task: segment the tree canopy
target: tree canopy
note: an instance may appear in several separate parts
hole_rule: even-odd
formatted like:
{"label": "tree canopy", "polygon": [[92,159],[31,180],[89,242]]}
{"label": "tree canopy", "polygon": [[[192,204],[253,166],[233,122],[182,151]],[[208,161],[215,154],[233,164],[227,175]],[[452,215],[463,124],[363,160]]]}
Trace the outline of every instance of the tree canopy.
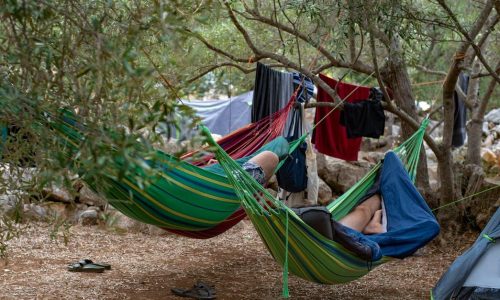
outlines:
{"label": "tree canopy", "polygon": [[[370,77],[367,85],[376,85],[393,90],[394,101],[388,102],[385,109],[402,119],[404,133],[408,135],[418,124],[416,101],[426,102],[432,107],[428,110],[444,122],[443,138],[434,139],[427,135],[425,140],[438,157],[444,182],[453,181],[451,143],[448,137],[453,107],[450,103],[450,93],[454,91],[458,74],[465,70],[478,83],[479,97],[470,96],[469,109],[474,110],[481,106],[496,107],[500,105],[498,90],[498,61],[499,35],[495,28],[499,20],[500,2],[495,0],[459,1],[430,0],[410,1],[383,0],[379,1],[326,1],[322,0],[218,1],[205,0],[173,1],[94,1],[64,0],[41,1],[27,0],[0,1],[0,46],[0,123],[16,127],[28,143],[19,138],[9,140],[11,152],[2,154],[13,162],[27,156],[44,170],[51,170],[49,178],[57,177],[67,164],[52,136],[43,125],[43,113],[55,113],[62,108],[74,109],[93,135],[82,149],[79,157],[89,172],[98,172],[113,157],[100,145],[104,143],[127,154],[133,162],[135,150],[134,145],[138,138],[152,151],[154,144],[162,141],[162,136],[168,136],[179,114],[190,117],[194,124],[198,121],[191,110],[182,105],[182,99],[235,95],[253,88],[255,62],[260,61],[277,68],[302,72],[335,97],[335,93],[316,74],[325,73],[354,84]],[[450,201],[454,196],[453,184],[442,186],[441,198]],[[479,111],[475,117],[481,121],[485,111]]]}

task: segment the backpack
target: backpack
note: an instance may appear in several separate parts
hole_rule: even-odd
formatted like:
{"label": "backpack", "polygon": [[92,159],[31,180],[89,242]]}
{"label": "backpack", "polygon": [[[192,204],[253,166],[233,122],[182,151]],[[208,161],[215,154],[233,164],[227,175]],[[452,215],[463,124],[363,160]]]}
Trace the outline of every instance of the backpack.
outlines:
{"label": "backpack", "polygon": [[[279,187],[289,192],[295,193],[300,192],[306,189],[308,180],[307,175],[306,157],[307,143],[304,142],[296,148],[293,152],[289,154],[284,163],[276,174]],[[289,142],[298,139],[301,135],[302,123],[300,110],[295,108],[293,112],[290,126],[286,138]]]}

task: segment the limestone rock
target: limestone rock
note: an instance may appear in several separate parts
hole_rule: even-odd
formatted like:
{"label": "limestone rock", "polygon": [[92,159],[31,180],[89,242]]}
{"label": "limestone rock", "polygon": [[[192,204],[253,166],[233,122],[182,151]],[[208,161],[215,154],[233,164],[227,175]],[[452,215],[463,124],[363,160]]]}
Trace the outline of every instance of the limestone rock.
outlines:
{"label": "limestone rock", "polygon": [[67,203],[73,203],[74,201],[74,197],[66,188],[60,187],[54,184],[52,184],[52,185],[48,187],[44,187],[42,192],[46,195],[48,201],[60,202]]}
{"label": "limestone rock", "polygon": [[106,224],[105,223],[106,227],[115,230],[123,232],[140,232],[146,234],[158,236],[172,235],[167,231],[156,226],[143,223],[135,220],[123,214],[119,211],[112,207],[107,207],[105,211],[102,214],[102,218]]}
{"label": "limestone rock", "polygon": [[85,184],[80,188],[79,193],[79,202],[82,203],[86,204],[90,206],[104,207],[106,204],[106,200],[96,193],[86,185]]}
{"label": "limestone rock", "polygon": [[71,219],[71,214],[72,210],[73,210],[71,206],[66,204],[67,203],[59,202],[54,202],[51,201],[47,202],[41,203],[41,206],[47,211],[47,215],[53,217],[65,219]]}
{"label": "limestone rock", "polygon": [[483,160],[484,161],[489,165],[495,165],[497,162],[497,158],[495,153],[489,149],[485,148],[481,149],[481,156]]}
{"label": "limestone rock", "polygon": [[492,122],[496,124],[500,124],[500,108],[496,109],[494,109],[489,112],[485,117],[484,119],[489,122]]}
{"label": "limestone rock", "polygon": [[111,207],[109,207],[104,213],[104,218],[106,222],[109,227],[121,230],[135,232],[140,232],[145,228],[145,224],[142,223],[128,217],[117,210]]}
{"label": "limestone rock", "polygon": [[6,193],[8,194],[0,195],[0,214],[3,213],[7,213],[14,209],[19,200],[18,196],[14,194],[10,193]]}
{"label": "limestone rock", "polygon": [[318,167],[318,174],[321,179],[323,179],[326,184],[331,187],[333,192],[342,193],[346,191],[367,173],[373,165],[367,162],[360,161],[356,162],[348,162],[323,155],[317,155]]}
{"label": "limestone rock", "polygon": [[482,131],[483,135],[488,135],[489,131],[489,123],[487,122],[483,122],[482,127]]}
{"label": "limestone rock", "polygon": [[318,203],[322,204],[323,205],[328,204],[332,199],[332,191],[330,187],[320,178],[319,179],[318,198]]}
{"label": "limestone rock", "polygon": [[497,164],[488,169],[488,173],[493,175],[494,176],[500,174],[500,161],[497,161]]}
{"label": "limestone rock", "polygon": [[39,205],[32,203],[28,204],[23,205],[23,216],[29,219],[42,220],[47,218],[47,210],[43,207]]}
{"label": "limestone rock", "polygon": [[82,212],[79,216],[78,220],[79,224],[86,226],[91,225],[96,225],[98,222],[98,212],[94,209],[87,209],[86,211]]}
{"label": "limestone rock", "polygon": [[367,161],[370,163],[371,163],[375,164],[379,162],[384,158],[385,154],[386,153],[380,152],[360,152],[358,156],[359,158],[359,159]]}
{"label": "limestone rock", "polygon": [[375,151],[379,149],[386,149],[392,142],[392,137],[382,137],[378,139],[368,138],[364,138],[362,141],[361,148],[363,151],[367,151],[367,153],[370,153],[371,151]]}
{"label": "limestone rock", "polygon": [[466,206],[469,217],[471,221],[475,221],[478,228],[483,228],[490,219],[500,205],[500,196],[499,189],[495,187],[500,186],[500,180],[491,178],[486,178],[478,190],[479,191],[491,190],[476,196],[472,198],[470,202],[467,201],[462,204]]}
{"label": "limestone rock", "polygon": [[492,134],[494,135],[495,139],[498,139],[500,136],[500,125],[497,125],[491,129]]}
{"label": "limestone rock", "polygon": [[392,125],[392,136],[398,136],[401,132],[401,127],[397,125]]}
{"label": "limestone rock", "polygon": [[493,145],[494,138],[493,135],[488,135],[486,139],[483,141],[482,146],[485,147],[489,147]]}
{"label": "limestone rock", "polygon": [[37,172],[37,168],[25,168],[14,166],[9,165],[11,164],[0,163],[0,173],[3,180],[15,182],[19,184],[32,182],[34,174]]}
{"label": "limestone rock", "polygon": [[444,128],[443,122],[439,123],[439,121],[431,120],[428,126],[429,129],[435,128],[430,134],[430,136],[434,138],[439,137],[441,137],[443,132],[443,126]]}

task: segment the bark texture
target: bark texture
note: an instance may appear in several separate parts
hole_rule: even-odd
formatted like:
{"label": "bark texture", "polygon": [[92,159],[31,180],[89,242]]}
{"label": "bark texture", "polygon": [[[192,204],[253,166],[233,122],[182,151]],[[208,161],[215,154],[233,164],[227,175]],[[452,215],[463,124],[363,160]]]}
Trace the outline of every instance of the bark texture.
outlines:
{"label": "bark texture", "polygon": [[[465,34],[468,41],[461,43],[456,52],[450,65],[447,75],[443,84],[443,110],[444,114],[443,137],[442,143],[440,146],[440,152],[437,156],[441,182],[440,193],[441,202],[444,204],[459,198],[461,194],[454,184],[452,149],[452,137],[454,122],[454,113],[455,107],[453,98],[458,78],[462,69],[466,54],[472,43],[476,38],[488,19],[493,7],[492,1],[487,1],[475,24],[471,28],[469,32]],[[455,16],[447,5],[444,0],[438,0],[438,2],[451,18],[458,22]],[[457,28],[461,25],[457,23]]]}
{"label": "bark texture", "polygon": [[[407,67],[403,58],[399,37],[397,35],[392,38],[388,63],[383,75],[389,84],[398,107],[410,116],[417,116],[417,112],[410,79],[407,71]],[[417,185],[420,189],[427,190],[430,188],[427,168],[427,159],[424,150],[422,146],[417,174]],[[401,122],[402,136],[404,140],[411,136],[416,131],[411,125],[406,122]],[[418,122],[420,120],[414,119]]]}
{"label": "bark texture", "polygon": [[[466,164],[471,164],[481,166],[481,156],[480,156],[482,137],[482,126],[484,114],[482,116],[478,114],[479,108],[479,101],[478,96],[479,90],[479,86],[480,78],[472,78],[469,83],[467,99],[471,107],[472,115],[471,120],[467,126],[468,147],[467,150]],[[473,73],[479,73],[481,69],[481,65],[479,61],[475,61],[473,68]]]}

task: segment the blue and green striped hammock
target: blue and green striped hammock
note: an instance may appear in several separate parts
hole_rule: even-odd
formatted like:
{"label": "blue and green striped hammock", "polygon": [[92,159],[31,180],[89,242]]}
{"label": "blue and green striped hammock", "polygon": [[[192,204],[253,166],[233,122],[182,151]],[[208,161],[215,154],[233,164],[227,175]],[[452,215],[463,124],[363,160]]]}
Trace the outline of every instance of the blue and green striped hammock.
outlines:
{"label": "blue and green striped hammock", "polygon": [[[424,120],[420,128],[406,141],[386,155],[386,162],[377,164],[374,168],[344,194],[327,207],[334,220],[338,220],[350,212],[373,184],[377,173],[382,167],[382,195],[387,206],[391,205],[386,198],[393,198],[400,203],[394,203],[395,210],[405,205],[408,221],[400,220],[402,215],[396,215],[397,211],[392,211],[386,207],[388,219],[388,233],[369,237],[380,245],[382,256],[370,261],[362,259],[350,252],[338,243],[323,236],[307,225],[290,209],[272,195],[246,172],[219,147],[212,141],[211,143],[216,147],[215,154],[249,217],[271,254],[284,268],[285,280],[288,272],[313,282],[328,284],[342,283],[354,280],[368,273],[370,269],[387,261],[392,257],[403,257],[409,255],[436,236],[440,228],[429,208],[412,183],[415,178],[422,141],[428,120]],[[291,150],[304,139],[305,135],[293,144]],[[399,187],[395,195],[394,187]],[[384,182],[388,187],[384,190]]]}
{"label": "blue and green striped hammock", "polygon": [[[126,215],[136,220],[189,236],[200,238],[207,238],[223,232],[238,222],[247,214],[251,217],[255,214],[245,200],[241,210],[241,199],[237,189],[231,180],[231,176],[225,176],[219,172],[215,172],[192,165],[173,156],[157,151],[157,160],[149,167],[160,169],[160,177],[154,180],[151,184],[144,187],[134,180],[134,176],[126,176],[119,178],[112,176],[103,176],[96,180],[88,182],[95,190],[103,192],[110,204]],[[373,182],[375,174],[380,166],[378,165],[339,199],[332,203],[328,208],[334,215],[337,220],[353,208],[356,202]],[[61,135],[70,150],[70,155],[79,149],[79,145],[85,138],[81,128],[74,119],[67,115],[51,124]],[[395,150],[403,159],[413,179],[414,178],[424,131],[424,125],[412,137]],[[132,171],[137,176],[147,176],[143,170],[137,168]],[[120,168],[121,164],[118,156],[115,163],[108,168]],[[293,151],[293,146],[301,142],[305,137],[304,135],[300,140],[293,142],[289,151]],[[240,164],[250,157],[246,157],[239,161]],[[225,163],[220,163],[223,168]]]}
{"label": "blue and green striped hammock", "polygon": [[[337,243],[322,236],[306,224],[281,202],[276,199],[240,167],[241,162],[234,161],[210,136],[205,128],[204,132],[215,149],[215,155],[226,176],[190,164],[160,151],[156,152],[159,158],[150,167],[161,169],[161,176],[148,186],[142,187],[129,176],[122,177],[104,176],[90,183],[97,191],[104,191],[110,204],[131,218],[167,229],[195,232],[207,230],[227,221],[241,206],[252,222],[271,254],[284,267],[284,274],[292,273],[307,280],[327,284],[348,282],[367,274],[372,268],[381,264],[398,255],[380,257],[373,261],[367,261],[358,257]],[[377,173],[383,164],[379,163],[349,190],[327,207],[335,220],[339,220],[353,209],[359,200],[373,184]],[[406,170],[405,175],[412,186],[412,182],[415,178],[421,146],[428,120],[424,120],[420,128],[407,140],[391,152],[401,160]],[[55,122],[52,126],[61,133],[66,145],[74,151],[78,150],[79,144],[84,138],[74,119],[66,117]],[[289,152],[293,151],[307,136],[303,136],[290,144]],[[146,171],[137,168],[132,171],[139,176],[146,176]],[[119,168],[121,164],[118,156],[112,168]],[[384,244],[388,242],[382,238],[375,242]],[[398,242],[405,242],[404,237]]]}
{"label": "blue and green striped hammock", "polygon": [[[243,219],[245,215],[240,202],[222,169],[212,168],[205,169],[194,165],[159,150],[156,151],[154,160],[142,160],[151,168],[155,168],[160,176],[151,180],[151,184],[143,186],[133,178],[143,178],[149,176],[145,171],[138,168],[130,170],[133,176],[113,177],[123,166],[123,159],[114,149],[108,149],[114,154],[115,160],[113,164],[108,166],[110,176],[101,176],[97,179],[84,177],[89,185],[95,190],[104,195],[110,204],[125,215],[141,222],[154,225],[176,233],[195,238],[209,238],[224,232]],[[50,126],[55,130],[67,149],[65,153],[72,159],[80,149],[80,145],[87,139],[87,129],[78,121],[73,113],[65,110],[59,116],[51,116]],[[280,135],[279,129],[284,127],[287,114],[291,104],[282,111],[270,116],[270,120],[263,120],[269,124],[255,123],[257,128],[251,127],[254,135],[258,130],[261,145],[268,140],[274,139],[270,143],[266,144],[252,154],[237,160],[242,164],[260,151],[269,150],[284,152],[288,151],[288,144],[283,137],[274,138]],[[241,147],[236,147],[238,154],[242,152]],[[287,149],[276,149],[285,144]],[[257,144],[252,142],[251,146],[255,148]]]}

